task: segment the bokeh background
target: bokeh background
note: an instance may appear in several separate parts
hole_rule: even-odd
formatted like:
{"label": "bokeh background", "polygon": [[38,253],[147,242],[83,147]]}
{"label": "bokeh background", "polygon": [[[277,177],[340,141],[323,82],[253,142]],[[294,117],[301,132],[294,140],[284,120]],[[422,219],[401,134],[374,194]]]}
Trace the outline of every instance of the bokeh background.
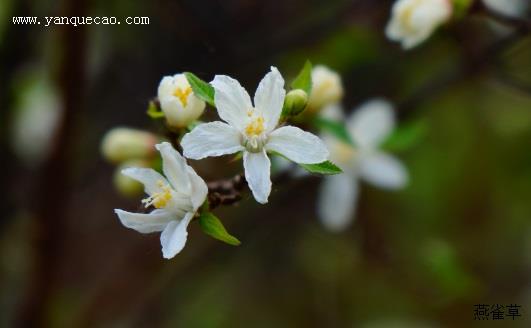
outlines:
{"label": "bokeh background", "polygon": [[[474,304],[519,304],[522,318],[495,323],[505,327],[530,327],[531,317],[531,41],[528,27],[510,28],[477,11],[450,23],[423,45],[406,53],[386,39],[383,31],[393,2],[365,0],[338,1],[164,0],[147,1],[105,0],[50,1],[0,0],[0,195],[0,327],[482,327],[492,322],[474,321]],[[269,205],[261,206],[247,195],[238,205],[215,210],[230,232],[239,237],[243,244],[236,248],[211,239],[192,224],[186,250],[170,261],[161,258],[158,234],[142,235],[123,227],[113,213],[113,208],[137,209],[139,199],[122,198],[113,188],[114,167],[101,159],[100,142],[106,131],[118,125],[158,131],[161,124],[150,121],[145,112],[162,76],[188,70],[209,81],[216,73],[235,76],[251,93],[271,64],[277,66],[286,77],[293,76],[307,58],[341,73],[345,89],[344,107],[348,111],[369,98],[382,95],[396,104],[401,123],[421,121],[427,125],[426,134],[413,146],[397,155],[407,164],[411,179],[405,191],[387,192],[364,185],[355,223],[343,233],[328,233],[316,219],[315,206],[319,177],[301,179],[274,188]],[[150,25],[33,26],[11,24],[11,16],[55,16],[149,16]],[[193,164],[207,181],[240,172],[241,163],[220,159]]]}

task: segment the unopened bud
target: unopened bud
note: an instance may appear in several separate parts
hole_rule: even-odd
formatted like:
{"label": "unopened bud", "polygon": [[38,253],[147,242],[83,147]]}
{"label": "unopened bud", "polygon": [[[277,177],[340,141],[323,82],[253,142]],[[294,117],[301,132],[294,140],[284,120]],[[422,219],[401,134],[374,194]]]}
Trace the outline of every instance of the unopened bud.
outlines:
{"label": "unopened bud", "polygon": [[338,73],[322,65],[316,65],[312,71],[312,91],[309,98],[308,104],[309,110],[315,112],[319,111],[325,107],[336,103],[340,101],[343,95],[343,88],[341,78]]}
{"label": "unopened bud", "polygon": [[131,167],[147,167],[149,166],[147,162],[142,160],[131,160],[125,162],[117,167],[115,170],[113,178],[113,182],[116,189],[119,193],[126,197],[135,197],[139,196],[143,194],[143,185],[139,182],[121,173],[122,170]]}
{"label": "unopened bud", "polygon": [[295,89],[287,93],[285,100],[285,112],[287,115],[294,116],[300,114],[306,107],[308,103],[308,95],[304,90],[300,89]]}
{"label": "unopened bud", "polygon": [[104,137],[101,146],[101,150],[104,157],[110,162],[117,163],[132,159],[141,159],[149,157],[155,154],[155,150],[154,145],[158,142],[158,138],[153,134],[140,130],[128,128],[112,128]]}
{"label": "unopened bud", "polygon": [[167,123],[170,127],[179,128],[185,127],[196,120],[202,115],[206,105],[204,101],[198,98],[193,92],[192,88],[184,74],[177,74],[173,76],[165,76],[161,81],[158,88],[158,97],[160,104],[160,106],[165,115]]}

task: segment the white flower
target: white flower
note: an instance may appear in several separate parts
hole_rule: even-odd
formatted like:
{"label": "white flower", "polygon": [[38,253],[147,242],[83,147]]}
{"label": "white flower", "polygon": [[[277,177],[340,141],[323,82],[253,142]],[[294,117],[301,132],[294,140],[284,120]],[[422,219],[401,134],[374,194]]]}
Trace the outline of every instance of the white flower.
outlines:
{"label": "white flower", "polygon": [[401,42],[404,49],[409,49],[414,47],[424,41],[434,32],[437,27],[450,19],[452,12],[452,4],[450,0],[399,0],[394,3],[392,10],[392,16],[386,28],[386,34],[389,39]]}
{"label": "white flower", "polygon": [[490,9],[498,12],[505,15],[510,16],[517,17],[521,17],[526,15],[526,11],[530,4],[530,0],[483,0],[483,3]]}
{"label": "white flower", "polygon": [[206,106],[205,102],[195,96],[189,83],[184,74],[177,74],[173,76],[165,76],[161,81],[158,88],[158,97],[161,108],[165,115],[167,121],[170,126],[179,128],[184,127],[191,123],[201,116]]}
{"label": "white flower", "polygon": [[127,212],[119,209],[114,209],[122,224],[141,233],[162,232],[160,237],[162,248],[163,257],[168,259],[173,257],[183,249],[187,238],[187,226],[193,218],[197,210],[204,202],[208,192],[208,188],[205,183],[186,162],[184,158],[168,143],[164,142],[155,146],[161,153],[163,164],[163,170],[165,177],[154,170],[149,168],[129,168],[122,171],[123,174],[144,184],[145,192],[150,196],[141,201],[146,208],[152,206],[156,209],[147,214]]}
{"label": "white flower", "polygon": [[314,111],[318,111],[326,106],[334,104],[340,101],[343,95],[343,88],[340,75],[336,72],[323,65],[316,65],[312,71],[312,91],[308,103],[308,108]]}
{"label": "white flower", "polygon": [[200,159],[211,156],[219,156],[243,151],[243,157],[245,176],[254,197],[259,203],[267,203],[271,191],[270,168],[271,164],[266,151],[278,152],[296,163],[312,164],[323,162],[328,158],[328,152],[324,144],[317,136],[292,126],[286,126],[277,128],[285,96],[284,81],[278,70],[272,67],[270,72],[261,80],[255,94],[253,105],[247,92],[240,86],[239,82],[227,76],[217,75],[211,83],[215,90],[215,102],[219,116],[227,123],[218,121],[199,125],[183,137],[182,144],[184,156],[193,159]]}
{"label": "white flower", "polygon": [[394,128],[395,122],[392,106],[386,101],[377,99],[367,102],[351,115],[347,123],[348,131],[356,146],[354,147],[330,136],[324,139],[329,147],[331,160],[343,169],[344,175],[326,176],[321,188],[318,203],[318,214],[324,226],[333,231],[338,231],[344,229],[352,221],[359,191],[358,180],[361,179],[376,186],[386,189],[398,189],[403,187],[407,184],[408,176],[406,169],[396,158],[379,150],[378,147],[391,132]]}

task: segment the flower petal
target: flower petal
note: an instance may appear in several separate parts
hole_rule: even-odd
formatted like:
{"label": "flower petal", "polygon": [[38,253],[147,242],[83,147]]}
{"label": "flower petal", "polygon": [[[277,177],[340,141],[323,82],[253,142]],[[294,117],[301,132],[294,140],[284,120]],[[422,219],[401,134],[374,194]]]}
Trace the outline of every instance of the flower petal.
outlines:
{"label": "flower petal", "polygon": [[343,108],[340,104],[337,103],[326,106],[321,110],[320,115],[323,118],[335,121],[343,121],[345,120],[345,116]]}
{"label": "flower petal", "polygon": [[171,184],[174,190],[178,191],[187,195],[190,195],[191,186],[188,174],[187,173],[187,165],[185,159],[175,150],[171,144],[166,141],[155,146],[160,153],[162,158],[163,173]]}
{"label": "flower petal", "polygon": [[356,179],[350,176],[340,175],[326,176],[321,186],[318,201],[318,214],[322,223],[328,230],[336,232],[344,230],[350,224],[354,218],[354,212],[356,207],[359,187]]}
{"label": "flower petal", "polygon": [[270,134],[268,143],[265,146],[267,150],[274,151],[279,153],[285,156],[289,159],[297,163],[308,164],[320,163],[328,159],[329,153],[325,145],[321,139],[314,135],[299,128],[291,126],[286,126],[275,130]]}
{"label": "flower petal", "polygon": [[145,192],[149,195],[161,191],[160,182],[164,184],[168,183],[166,179],[160,174],[156,171],[150,168],[125,168],[121,173],[133,179],[138,181],[143,184],[145,188]]}
{"label": "flower petal", "polygon": [[265,76],[260,82],[255,94],[254,101],[255,108],[261,113],[265,120],[266,132],[272,131],[277,125],[281,114],[285,96],[286,93],[284,87],[284,80],[276,67],[271,67],[271,72],[267,73]]}
{"label": "flower petal", "polygon": [[270,169],[271,163],[264,149],[262,152],[256,153],[252,153],[245,150],[243,158],[244,163],[245,177],[256,201],[263,204],[267,203],[269,195],[271,191]]}
{"label": "flower petal", "polygon": [[193,210],[193,206],[191,201],[190,196],[183,193],[172,190],[171,193],[171,198],[164,207],[165,210],[174,214],[175,217],[180,218],[184,216],[188,212]]}
{"label": "flower petal", "polygon": [[174,76],[164,76],[160,82],[158,88],[158,90],[157,95],[160,101],[163,98],[168,98],[172,97],[174,89],[175,89],[174,82]]}
{"label": "flower petal", "polygon": [[228,76],[222,75],[216,75],[214,79],[211,83],[215,90],[215,94],[214,98],[219,116],[226,122],[240,130],[244,130],[247,117],[247,111],[252,108],[252,104],[249,95],[245,89],[240,85],[238,81]]}
{"label": "flower petal", "polygon": [[376,148],[387,137],[394,128],[395,124],[395,119],[392,105],[387,101],[380,99],[376,99],[367,102],[359,107],[351,116],[348,123],[349,129],[356,144],[360,147]]}
{"label": "flower petal", "polygon": [[184,136],[181,142],[183,149],[184,156],[193,159],[200,159],[211,156],[219,156],[227,154],[231,154],[243,150],[244,148],[241,144],[241,135],[239,131],[227,124],[219,121],[218,122],[214,122],[202,124],[196,127],[189,133]]}
{"label": "flower petal", "polygon": [[375,153],[365,154],[360,157],[359,168],[360,176],[366,181],[376,186],[387,189],[399,189],[404,187],[408,181],[408,175],[407,171],[401,162],[391,155],[379,152],[373,152]]}
{"label": "flower petal", "polygon": [[187,171],[191,184],[191,200],[193,207],[194,211],[198,209],[204,202],[207,196],[208,192],[208,188],[206,184],[202,178],[188,165]]}
{"label": "flower petal", "polygon": [[157,209],[150,213],[133,213],[125,211],[118,209],[113,210],[118,216],[122,224],[126,227],[137,231],[141,233],[148,233],[162,231],[170,221],[175,219],[174,214],[161,209]]}
{"label": "flower petal", "polygon": [[167,259],[173,258],[177,254],[184,248],[187,238],[187,228],[191,220],[193,219],[194,213],[190,212],[180,221],[172,221],[168,223],[166,227],[162,232],[160,238],[162,249],[163,257]]}

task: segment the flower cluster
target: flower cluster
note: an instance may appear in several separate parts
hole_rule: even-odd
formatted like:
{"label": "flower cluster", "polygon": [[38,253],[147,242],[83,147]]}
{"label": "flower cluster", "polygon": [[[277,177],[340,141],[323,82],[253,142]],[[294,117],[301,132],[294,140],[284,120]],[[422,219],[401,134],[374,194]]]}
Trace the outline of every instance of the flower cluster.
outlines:
{"label": "flower cluster", "polygon": [[[286,123],[290,117],[298,114],[308,107],[309,98],[322,104],[330,99],[338,99],[340,95],[336,91],[317,86],[322,99],[310,98],[312,74],[311,66],[308,62],[288,93],[285,87],[285,81],[277,68],[272,67],[259,84],[252,102],[248,93],[237,80],[225,75],[216,75],[209,85],[190,73],[183,73],[164,77],[159,84],[156,108],[153,103],[147,113],[153,118],[164,118],[166,125],[176,139],[156,143],[165,139],[147,132],[126,128],[116,128],[107,133],[102,143],[102,152],[109,161],[120,165],[120,179],[115,179],[117,185],[124,194],[133,195],[140,185],[148,196],[141,202],[145,210],[141,213],[134,213],[118,209],[114,210],[122,224],[141,233],[161,232],[161,240],[163,258],[171,258],[181,251],[187,239],[187,228],[192,219],[197,218],[204,232],[227,243],[236,245],[240,242],[228,233],[219,220],[211,213],[208,199],[209,189],[204,181],[187,163],[185,158],[199,160],[208,157],[239,153],[243,159],[244,177],[256,202],[266,204],[272,189],[270,156],[281,156],[301,165],[314,173],[333,174],[341,172],[339,168],[328,161],[329,152],[324,142],[318,136]],[[197,121],[204,111],[207,103],[215,107],[221,120],[207,123]],[[156,170],[157,164],[152,160],[154,147],[158,150],[162,158],[161,173]],[[182,149],[183,156],[173,147],[178,143]],[[139,167],[133,163],[142,163]]]}
{"label": "flower cluster", "polygon": [[[115,212],[123,225],[141,233],[160,232],[163,258],[171,258],[182,250],[187,238],[187,226],[196,217],[203,231],[215,238],[233,245],[238,245],[239,241],[227,232],[220,221],[211,211],[209,188],[205,182],[187,163],[185,158],[196,160],[237,153],[243,160],[244,177],[254,198],[258,203],[267,204],[272,188],[272,167],[270,157],[274,156],[276,161],[287,161],[302,167],[292,172],[299,172],[303,168],[311,173],[326,175],[320,191],[317,212],[324,226],[332,231],[343,230],[352,220],[359,188],[358,179],[386,189],[399,189],[406,185],[408,178],[406,171],[401,162],[378,147],[392,134],[395,123],[392,105],[382,100],[367,101],[346,120],[340,106],[344,90],[340,75],[322,64],[313,68],[308,61],[287,90],[284,79],[277,68],[273,67],[258,84],[253,100],[237,80],[225,75],[216,75],[209,84],[190,73],[185,73],[163,77],[158,89],[158,109],[151,106],[147,113],[153,118],[163,118],[173,139],[167,140],[147,132],[125,128],[116,128],[107,133],[102,144],[102,152],[109,161],[119,164],[120,178],[115,178],[117,186],[124,194],[135,195],[135,191],[141,187],[148,196],[141,201],[145,211],[136,214],[116,208]],[[204,123],[197,121],[205,109],[207,103],[216,108],[220,121]],[[321,138],[290,123],[319,127]],[[154,161],[153,148],[159,151],[163,162]],[[175,149],[178,144],[182,149],[182,155]],[[290,174],[299,178],[308,174]],[[292,165],[283,169],[293,170]]]}

